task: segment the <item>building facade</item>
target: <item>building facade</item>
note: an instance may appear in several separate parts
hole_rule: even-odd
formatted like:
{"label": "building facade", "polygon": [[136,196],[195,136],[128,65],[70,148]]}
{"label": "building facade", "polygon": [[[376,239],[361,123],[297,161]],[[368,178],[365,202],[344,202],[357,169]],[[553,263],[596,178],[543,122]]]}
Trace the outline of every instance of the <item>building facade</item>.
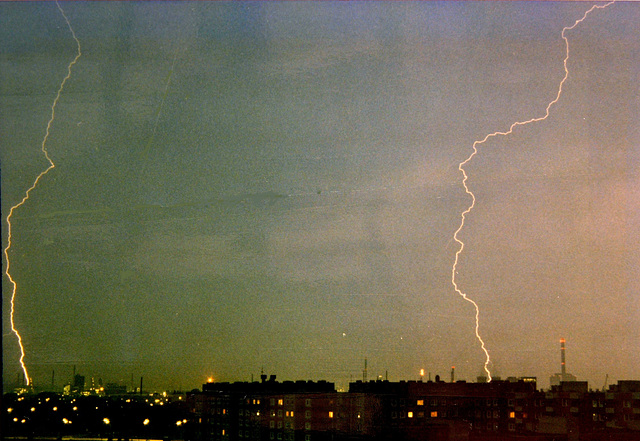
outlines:
{"label": "building facade", "polygon": [[190,394],[188,401],[194,423],[191,436],[196,440],[314,441],[337,440],[482,441],[528,440],[533,441],[575,441],[640,440],[640,381],[622,381],[605,391],[590,391],[586,382],[564,382],[546,391],[538,390],[535,378],[513,378],[488,382],[400,381],[360,381],[350,384],[349,392],[336,392],[333,382],[278,382],[273,375],[268,381],[264,375],[261,382],[221,383],[206,383],[200,392]]}

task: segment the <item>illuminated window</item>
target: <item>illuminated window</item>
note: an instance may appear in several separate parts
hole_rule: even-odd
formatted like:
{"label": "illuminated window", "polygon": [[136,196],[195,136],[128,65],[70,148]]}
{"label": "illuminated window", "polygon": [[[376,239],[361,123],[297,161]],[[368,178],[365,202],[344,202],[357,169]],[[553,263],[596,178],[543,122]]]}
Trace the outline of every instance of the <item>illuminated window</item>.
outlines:
{"label": "illuminated window", "polygon": [[424,400],[417,400],[417,405],[419,406],[423,406],[424,404]]}
{"label": "illuminated window", "polygon": [[281,406],[283,405],[283,399],[278,399],[278,405]]}
{"label": "illuminated window", "polygon": [[436,411],[432,411],[430,414],[431,417],[433,418],[437,418],[438,414],[438,412]]}
{"label": "illuminated window", "polygon": [[294,417],[294,411],[291,411],[290,414],[291,417]]}
{"label": "illuminated window", "polygon": [[513,411],[509,413],[509,418],[513,419],[514,417],[515,419],[515,411],[514,413]]}
{"label": "illuminated window", "polygon": [[329,418],[333,418],[334,416],[334,415],[333,411],[329,411]]}
{"label": "illuminated window", "polygon": [[286,411],[286,415],[285,413],[286,417],[289,417],[290,412],[288,411]]}
{"label": "illuminated window", "polygon": [[408,418],[413,418],[413,412],[411,411],[409,411],[407,415]]}

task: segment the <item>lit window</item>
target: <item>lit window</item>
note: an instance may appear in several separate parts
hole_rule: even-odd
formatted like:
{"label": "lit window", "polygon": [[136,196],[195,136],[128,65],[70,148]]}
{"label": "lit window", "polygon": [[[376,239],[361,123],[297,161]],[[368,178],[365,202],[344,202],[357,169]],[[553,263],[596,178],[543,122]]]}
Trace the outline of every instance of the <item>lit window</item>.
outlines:
{"label": "lit window", "polygon": [[430,414],[431,417],[433,418],[437,418],[438,414],[438,412],[436,411],[432,411]]}
{"label": "lit window", "polygon": [[286,412],[285,416],[288,417],[289,417],[289,411],[286,411]]}
{"label": "lit window", "polygon": [[424,404],[424,400],[417,400],[417,405],[419,406],[423,406]]}
{"label": "lit window", "polygon": [[290,414],[291,417],[294,417],[294,411],[291,411]]}
{"label": "lit window", "polygon": [[329,418],[333,418],[334,416],[334,415],[333,411],[329,411]]}
{"label": "lit window", "polygon": [[515,417],[515,411],[514,413],[513,411],[509,413],[509,418],[514,419]]}
{"label": "lit window", "polygon": [[407,417],[409,418],[413,418],[413,413],[414,412],[410,411],[407,413]]}
{"label": "lit window", "polygon": [[283,405],[283,399],[278,399],[278,405],[281,406]]}

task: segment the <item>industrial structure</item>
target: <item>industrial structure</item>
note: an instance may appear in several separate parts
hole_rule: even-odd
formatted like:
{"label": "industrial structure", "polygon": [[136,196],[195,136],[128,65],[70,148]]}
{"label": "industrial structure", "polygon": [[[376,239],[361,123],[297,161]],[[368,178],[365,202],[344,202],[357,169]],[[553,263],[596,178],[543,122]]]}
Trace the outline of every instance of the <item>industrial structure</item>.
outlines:
{"label": "industrial structure", "polygon": [[572,382],[577,380],[577,377],[569,373],[567,373],[566,369],[565,338],[561,338],[560,341],[561,363],[561,373],[556,373],[550,377],[550,383],[551,387],[560,385],[563,382]]}

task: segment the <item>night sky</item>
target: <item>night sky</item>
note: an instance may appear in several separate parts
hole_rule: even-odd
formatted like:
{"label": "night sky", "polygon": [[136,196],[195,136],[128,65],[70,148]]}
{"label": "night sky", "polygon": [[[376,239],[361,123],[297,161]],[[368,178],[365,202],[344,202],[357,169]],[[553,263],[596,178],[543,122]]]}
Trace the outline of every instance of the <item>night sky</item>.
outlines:
{"label": "night sky", "polygon": [[[369,378],[417,379],[420,369],[446,377],[453,364],[459,379],[473,380],[483,373],[484,356],[474,334],[474,309],[452,289],[451,268],[458,246],[452,237],[469,202],[457,165],[470,155],[473,142],[522,120],[543,116],[564,74],[565,44],[560,35],[593,4],[582,2],[440,2],[376,3],[63,2],[63,8],[81,44],[82,54],[62,92],[46,146],[55,165],[12,218],[11,275],[17,282],[15,321],[25,344],[27,368],[36,385],[68,382],[73,371],[108,382],[137,383],[143,375],[146,388],[191,389],[211,376],[218,381],[258,380],[261,369],[282,379],[326,379],[342,386],[361,377],[366,357]],[[459,236],[466,243],[458,267],[457,283],[480,306],[480,331],[490,352],[492,376],[536,376],[542,388],[560,368],[559,338],[567,339],[567,370],[596,388],[619,379],[640,379],[640,37],[640,3],[622,2],[595,11],[567,35],[570,44],[569,77],[548,119],[486,142],[466,168],[477,202]],[[0,4],[0,156],[2,168],[2,245],[7,246],[7,213],[48,164],[40,149],[55,96],[77,47],[55,2]],[[14,385],[20,376],[18,344],[9,327],[10,282],[3,276],[4,384]]]}

